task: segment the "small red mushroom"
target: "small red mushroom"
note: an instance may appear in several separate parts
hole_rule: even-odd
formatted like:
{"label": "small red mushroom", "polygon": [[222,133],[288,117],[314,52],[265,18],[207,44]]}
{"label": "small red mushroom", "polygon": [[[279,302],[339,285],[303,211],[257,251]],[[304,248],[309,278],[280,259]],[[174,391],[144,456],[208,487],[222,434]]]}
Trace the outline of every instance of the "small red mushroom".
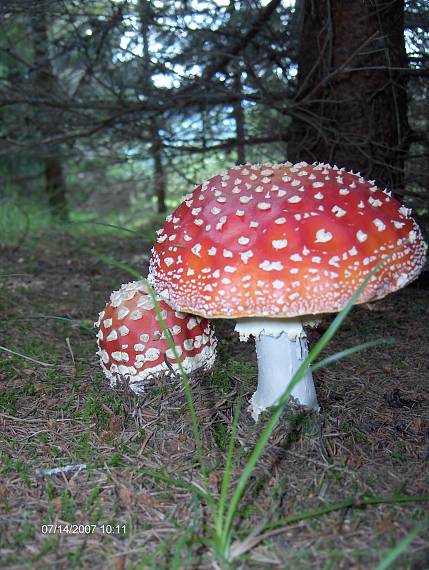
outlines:
{"label": "small red mushroom", "polygon": [[[160,374],[170,375],[172,370],[177,372],[178,364],[158,320],[153,301],[143,280],[122,285],[120,290],[112,293],[110,299],[95,324],[99,329],[97,337],[101,367],[113,387],[118,381],[127,379],[131,390],[138,394],[143,393],[145,381],[148,377]],[[207,319],[173,310],[163,299],[158,299],[161,315],[175,343],[175,348],[185,372],[189,374],[199,369],[209,370],[215,361],[217,342],[212,325]]]}
{"label": "small red mushroom", "polygon": [[[341,310],[360,284],[381,261],[386,261],[360,295],[359,303],[376,300],[402,287],[417,277],[425,262],[425,245],[419,227],[410,215],[411,211],[378,187],[357,174],[325,164],[254,164],[234,167],[200,184],[167,219],[157,238],[151,257],[149,279],[157,292],[165,297],[178,310],[198,314],[207,318],[239,318],[236,329],[244,336],[255,335],[259,367],[258,389],[252,400],[254,416],[277,401],[308,352],[303,323],[315,320],[315,315]],[[310,371],[291,393],[305,407],[319,409]]]}

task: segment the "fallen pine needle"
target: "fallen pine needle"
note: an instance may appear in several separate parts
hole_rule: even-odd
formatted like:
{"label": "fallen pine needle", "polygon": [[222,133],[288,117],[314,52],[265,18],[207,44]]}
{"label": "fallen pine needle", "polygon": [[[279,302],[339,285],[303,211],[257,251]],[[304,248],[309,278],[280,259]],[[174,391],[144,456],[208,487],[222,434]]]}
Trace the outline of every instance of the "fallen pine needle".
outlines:
{"label": "fallen pine needle", "polygon": [[20,357],[40,365],[46,367],[51,367],[55,365],[51,364],[37,360],[33,358],[14,351],[6,348],[7,347],[0,346],[0,350]]}

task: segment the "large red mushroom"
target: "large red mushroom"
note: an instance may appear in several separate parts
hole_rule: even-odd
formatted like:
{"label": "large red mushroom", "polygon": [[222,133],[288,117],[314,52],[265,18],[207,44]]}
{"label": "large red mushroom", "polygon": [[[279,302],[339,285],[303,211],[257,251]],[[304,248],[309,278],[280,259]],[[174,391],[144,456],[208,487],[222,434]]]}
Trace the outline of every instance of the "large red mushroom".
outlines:
{"label": "large red mushroom", "polygon": [[[137,281],[122,285],[120,290],[112,293],[110,299],[95,324],[98,328],[97,336],[101,366],[112,386],[117,385],[118,381],[128,380],[130,389],[140,395],[144,390],[144,386],[150,376],[154,377],[163,374],[168,376],[177,371],[179,367],[174,354],[160,325],[152,298],[144,281]],[[178,357],[185,372],[189,374],[199,369],[208,370],[212,367],[216,356],[216,346],[217,342],[212,325],[205,318],[176,311],[164,300],[158,299],[162,317],[173,339]]]}
{"label": "large red mushroom", "polygon": [[[411,211],[396,200],[389,193],[357,174],[325,164],[258,164],[237,166],[198,185],[166,221],[158,236],[151,258],[149,279],[158,293],[168,300],[177,310],[194,313],[207,318],[238,318],[237,329],[243,337],[255,336],[259,367],[258,388],[252,399],[254,417],[278,400],[308,352],[303,324],[317,319],[317,315],[341,310],[360,284],[381,261],[385,262],[360,295],[359,303],[380,299],[416,278],[424,264],[426,247],[419,228],[411,216]],[[310,370],[291,393],[305,407],[319,409],[312,377]]]}

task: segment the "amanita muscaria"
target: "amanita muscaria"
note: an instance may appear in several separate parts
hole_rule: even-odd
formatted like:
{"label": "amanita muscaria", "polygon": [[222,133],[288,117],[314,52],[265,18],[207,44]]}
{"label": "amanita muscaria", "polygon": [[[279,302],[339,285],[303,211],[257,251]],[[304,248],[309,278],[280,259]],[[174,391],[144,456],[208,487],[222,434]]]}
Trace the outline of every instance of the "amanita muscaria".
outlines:
{"label": "amanita muscaria", "polygon": [[[252,399],[253,417],[278,400],[308,351],[303,324],[317,319],[317,315],[341,310],[357,288],[381,260],[385,262],[360,295],[359,303],[374,301],[402,287],[417,277],[425,261],[425,244],[418,226],[410,215],[411,211],[374,184],[357,174],[324,164],[258,164],[237,166],[198,185],[169,217],[159,234],[151,256],[149,279],[158,293],[168,300],[177,310],[194,313],[207,318],[237,318],[237,329],[243,337],[255,336],[259,370],[257,390]],[[310,370],[291,393],[305,407],[319,409],[312,377]]]}
{"label": "amanita muscaria", "polygon": [[[101,367],[113,387],[120,380],[128,380],[130,389],[139,395],[144,391],[145,382],[149,376],[156,376],[160,374],[170,375],[172,370],[177,371],[179,366],[158,320],[153,300],[144,281],[136,281],[121,286],[120,290],[112,293],[110,299],[95,324],[99,329],[97,336]],[[186,373],[189,374],[199,369],[208,370],[212,367],[216,356],[216,346],[217,342],[212,325],[205,318],[176,311],[162,299],[158,299],[161,315],[170,332],[181,363]]]}

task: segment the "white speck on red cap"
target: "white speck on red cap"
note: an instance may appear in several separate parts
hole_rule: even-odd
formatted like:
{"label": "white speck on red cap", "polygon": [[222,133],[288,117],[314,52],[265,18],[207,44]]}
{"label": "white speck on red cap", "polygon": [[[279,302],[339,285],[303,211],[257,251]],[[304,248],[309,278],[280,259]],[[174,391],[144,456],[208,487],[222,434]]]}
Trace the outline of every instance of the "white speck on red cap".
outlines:
{"label": "white speck on red cap", "polygon": [[317,229],[315,243],[323,243],[331,241],[333,237],[332,233],[323,228],[318,230]]}
{"label": "white speck on red cap", "polygon": [[241,259],[243,263],[247,264],[249,259],[253,257],[253,252],[249,250],[249,251],[242,252],[239,254]]}
{"label": "white speck on red cap", "polygon": [[356,236],[359,242],[363,243],[363,242],[367,241],[368,235],[364,232],[362,230],[358,230],[358,231],[356,234]]}
{"label": "white speck on red cap", "polygon": [[284,239],[280,240],[272,240],[272,242],[271,242],[274,249],[278,250],[286,248],[288,244],[288,240],[287,239]]}

